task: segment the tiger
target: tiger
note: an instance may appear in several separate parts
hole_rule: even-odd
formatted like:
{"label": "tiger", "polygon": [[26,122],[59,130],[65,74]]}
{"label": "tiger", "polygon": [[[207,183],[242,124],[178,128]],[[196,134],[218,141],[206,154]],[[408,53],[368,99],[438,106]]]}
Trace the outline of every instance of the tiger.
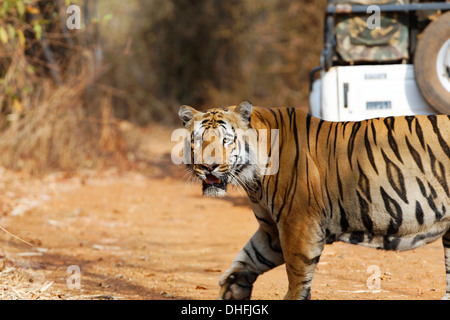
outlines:
{"label": "tiger", "polygon": [[[215,154],[224,156],[219,163],[212,154],[201,161],[186,162],[186,168],[202,181],[204,196],[219,197],[225,195],[229,184],[244,189],[260,227],[236,256],[230,267],[219,279],[219,300],[250,299],[254,283],[258,276],[284,263],[289,285],[284,299],[310,299],[313,276],[325,245],[338,241],[387,250],[401,251],[413,249],[442,238],[445,258],[446,290],[443,299],[450,300],[450,115],[428,115],[385,117],[353,122],[338,122],[324,121],[296,108],[269,108],[253,106],[248,100],[235,106],[198,111],[189,106],[180,106],[179,115],[187,132],[186,143],[190,145],[190,158],[194,159],[194,150],[203,150],[214,141],[221,146]],[[255,141],[251,139],[236,139],[238,129],[255,131],[258,138],[263,131],[267,136],[268,158],[258,157],[253,162],[236,160],[256,151]],[[265,172],[276,155],[280,167],[272,175]],[[201,145],[202,137],[214,130],[214,138]],[[273,151],[273,141],[278,141],[278,149]]]}

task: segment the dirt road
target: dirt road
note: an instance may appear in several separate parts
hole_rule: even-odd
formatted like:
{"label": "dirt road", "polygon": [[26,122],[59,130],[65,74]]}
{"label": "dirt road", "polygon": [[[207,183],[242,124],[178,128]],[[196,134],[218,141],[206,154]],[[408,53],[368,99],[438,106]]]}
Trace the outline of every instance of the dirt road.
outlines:
{"label": "dirt road", "polygon": [[[73,175],[53,174],[39,180],[20,178],[3,171],[0,186],[0,225],[15,235],[31,243],[32,248],[0,230],[0,298],[57,299],[215,299],[218,291],[217,279],[229,266],[233,258],[257,229],[257,224],[243,194],[233,189],[225,199],[209,199],[201,197],[201,184],[189,182],[184,170],[172,164],[170,160],[170,131],[161,128],[145,131],[145,139],[137,157],[146,161],[137,161],[134,169],[125,171],[110,169],[99,172],[80,172]],[[327,246],[323,253],[313,282],[312,299],[441,299],[445,290],[445,274],[442,244],[438,241],[426,247],[403,253],[388,252],[340,243]],[[260,277],[254,286],[253,299],[281,299],[287,288],[285,269],[281,266]],[[376,284],[376,278],[380,278],[379,287],[367,287]]]}

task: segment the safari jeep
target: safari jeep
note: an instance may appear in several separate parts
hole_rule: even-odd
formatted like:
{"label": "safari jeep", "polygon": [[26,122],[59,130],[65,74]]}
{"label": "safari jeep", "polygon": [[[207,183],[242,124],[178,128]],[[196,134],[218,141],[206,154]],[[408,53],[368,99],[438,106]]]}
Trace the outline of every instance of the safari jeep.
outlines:
{"label": "safari jeep", "polygon": [[313,69],[310,75],[310,111],[313,116],[332,121],[351,121],[385,116],[431,114],[450,114],[450,1],[433,2],[401,0],[357,0],[353,1],[337,0],[329,0],[325,16],[324,46],[320,60],[320,66]]}

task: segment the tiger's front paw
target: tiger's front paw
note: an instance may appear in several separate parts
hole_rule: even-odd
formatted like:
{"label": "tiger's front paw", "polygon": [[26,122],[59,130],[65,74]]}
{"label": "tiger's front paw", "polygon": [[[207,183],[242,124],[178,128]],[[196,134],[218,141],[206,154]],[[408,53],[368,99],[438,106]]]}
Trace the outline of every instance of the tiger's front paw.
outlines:
{"label": "tiger's front paw", "polygon": [[253,284],[257,278],[258,274],[246,271],[237,271],[230,274],[226,273],[221,277],[219,281],[220,289],[218,298],[224,300],[249,300],[252,292]]}

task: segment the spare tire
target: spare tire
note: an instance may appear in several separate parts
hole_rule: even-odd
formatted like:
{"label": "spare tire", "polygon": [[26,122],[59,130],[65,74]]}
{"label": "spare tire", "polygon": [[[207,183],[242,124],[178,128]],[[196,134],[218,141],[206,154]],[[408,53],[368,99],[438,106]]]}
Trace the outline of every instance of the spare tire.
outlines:
{"label": "spare tire", "polygon": [[424,98],[437,112],[445,114],[450,114],[450,12],[447,12],[428,25],[422,34],[417,44],[414,60],[415,75],[418,87]]}

